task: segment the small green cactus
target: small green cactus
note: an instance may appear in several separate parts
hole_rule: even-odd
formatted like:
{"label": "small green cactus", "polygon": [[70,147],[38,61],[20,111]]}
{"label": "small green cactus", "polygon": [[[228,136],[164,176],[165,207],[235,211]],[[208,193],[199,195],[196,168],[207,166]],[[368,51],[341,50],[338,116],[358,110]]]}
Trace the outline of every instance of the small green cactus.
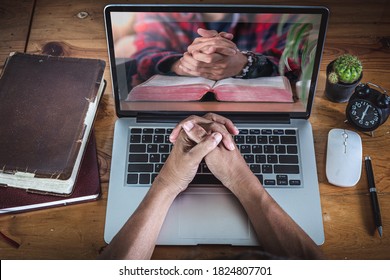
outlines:
{"label": "small green cactus", "polygon": [[339,81],[345,83],[350,84],[356,82],[360,77],[363,69],[362,65],[360,61],[357,57],[350,54],[344,54],[337,58],[333,66],[334,71],[337,75]]}
{"label": "small green cactus", "polygon": [[330,74],[329,72],[328,79],[331,84],[337,84],[339,80],[337,74],[335,72],[331,72]]}

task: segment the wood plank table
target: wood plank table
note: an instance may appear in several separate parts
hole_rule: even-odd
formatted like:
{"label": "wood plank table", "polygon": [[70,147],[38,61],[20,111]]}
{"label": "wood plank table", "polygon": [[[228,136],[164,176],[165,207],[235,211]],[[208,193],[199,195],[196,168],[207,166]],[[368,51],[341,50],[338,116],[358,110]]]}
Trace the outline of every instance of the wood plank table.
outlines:
{"label": "wood plank table", "polygon": [[[69,0],[58,2],[46,0],[7,0],[0,3],[0,63],[3,64],[10,51],[26,51],[30,53],[43,53],[57,55],[99,58],[107,61],[105,77],[109,85],[106,90],[97,115],[95,126],[103,194],[101,200],[82,204],[17,214],[0,215],[0,231],[21,245],[16,249],[0,238],[0,259],[94,259],[105,245],[103,237],[114,123],[116,119],[112,94],[102,8],[110,1],[89,1]],[[348,52],[359,56],[363,62],[364,70],[363,82],[370,81],[390,90],[390,17],[388,0],[323,1],[276,1],[272,4],[326,5],[331,11],[328,32],[311,120],[313,129],[325,233],[325,242],[321,247],[328,259],[390,259],[390,120],[375,132],[375,137],[362,133],[363,154],[372,156],[379,199],[382,213],[384,236],[380,239],[374,227],[365,169],[358,184],[352,188],[341,188],[330,185],[327,181],[325,173],[327,133],[332,128],[351,128],[344,123],[345,117],[344,112],[346,104],[338,104],[328,101],[324,96],[326,65],[338,55]],[[153,259],[214,259],[227,258],[244,252],[255,251],[255,247],[207,246],[157,246],[153,255]],[[217,3],[235,3],[232,1],[213,1]],[[245,1],[245,3],[256,3],[259,1]],[[173,1],[153,1],[164,3]],[[204,1],[191,1],[196,4]]]}

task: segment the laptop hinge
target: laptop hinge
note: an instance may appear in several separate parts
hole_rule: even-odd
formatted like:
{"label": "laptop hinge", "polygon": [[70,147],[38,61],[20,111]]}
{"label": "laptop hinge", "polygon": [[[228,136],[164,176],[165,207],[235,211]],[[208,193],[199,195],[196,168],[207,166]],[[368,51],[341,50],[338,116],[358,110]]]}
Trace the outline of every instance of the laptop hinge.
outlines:
{"label": "laptop hinge", "polygon": [[139,123],[177,123],[186,118],[190,115],[187,114],[175,114],[169,113],[165,114],[163,113],[155,114],[141,113],[137,115],[136,121]]}
{"label": "laptop hinge", "polygon": [[262,124],[289,124],[290,122],[290,116],[287,114],[271,114],[267,115],[258,116],[250,115],[232,115],[228,117],[234,122],[232,123],[241,123]]}
{"label": "laptop hinge", "polygon": [[[252,114],[226,114],[220,113],[231,120],[235,123],[267,124],[290,124],[290,115],[286,114],[267,114],[260,116],[256,116]],[[155,114],[151,114],[145,113],[147,114],[137,114],[137,123],[152,123],[150,122],[158,123],[176,123],[186,118],[192,114],[174,114],[170,113],[164,114],[165,113]]]}

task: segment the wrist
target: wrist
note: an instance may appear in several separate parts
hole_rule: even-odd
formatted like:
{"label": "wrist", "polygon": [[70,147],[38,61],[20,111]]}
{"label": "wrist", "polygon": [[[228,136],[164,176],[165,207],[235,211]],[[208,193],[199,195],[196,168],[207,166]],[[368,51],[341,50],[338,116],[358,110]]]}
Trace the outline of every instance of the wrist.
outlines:
{"label": "wrist", "polygon": [[[235,159],[238,164],[234,165],[229,172],[229,174],[231,174],[225,182],[223,182],[225,186],[235,194],[239,191],[245,189],[249,186],[257,185],[256,186],[261,185],[258,179],[257,178],[249,168],[243,158],[241,156]],[[241,160],[243,162],[238,162]]]}
{"label": "wrist", "polygon": [[230,190],[235,196],[242,204],[246,203],[248,201],[259,201],[265,197],[264,194],[266,192],[264,188],[260,182],[255,175],[251,172],[251,173],[246,176],[246,177],[236,181],[235,185],[229,188]]}
{"label": "wrist", "polygon": [[253,52],[247,51],[241,51],[241,54],[244,58],[245,62],[243,65],[242,69],[239,74],[235,75],[234,78],[244,78],[242,79],[248,78],[252,68],[256,61],[256,56]]}
{"label": "wrist", "polygon": [[155,190],[157,192],[161,195],[165,196],[168,199],[174,200],[182,191],[182,188],[179,187],[169,181],[165,180],[165,176],[157,176],[153,182],[151,189]]}

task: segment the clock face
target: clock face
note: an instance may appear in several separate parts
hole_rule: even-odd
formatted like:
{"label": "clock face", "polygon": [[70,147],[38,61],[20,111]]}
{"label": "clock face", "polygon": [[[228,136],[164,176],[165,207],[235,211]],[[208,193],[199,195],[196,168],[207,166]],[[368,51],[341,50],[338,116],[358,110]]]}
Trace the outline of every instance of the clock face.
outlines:
{"label": "clock face", "polygon": [[381,116],[377,108],[369,101],[360,99],[352,100],[348,106],[347,115],[349,121],[360,129],[368,131],[373,130],[380,125],[380,120]]}

